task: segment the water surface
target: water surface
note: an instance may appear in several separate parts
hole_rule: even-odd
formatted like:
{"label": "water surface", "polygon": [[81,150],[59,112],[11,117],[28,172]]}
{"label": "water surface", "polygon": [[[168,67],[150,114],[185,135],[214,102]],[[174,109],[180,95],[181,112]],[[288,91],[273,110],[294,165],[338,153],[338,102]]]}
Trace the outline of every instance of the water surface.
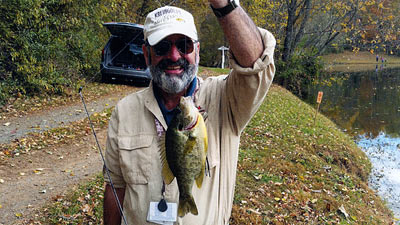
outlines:
{"label": "water surface", "polygon": [[368,156],[373,166],[372,172],[369,181],[370,187],[374,189],[383,199],[387,201],[388,205],[393,211],[396,218],[400,218],[400,68],[391,68],[385,69],[383,65],[376,65],[376,70],[361,72],[327,74],[318,84],[309,88],[309,95],[305,100],[315,106],[316,97],[319,90],[324,92],[322,103],[320,106],[320,111],[332,120],[347,133],[354,137],[357,144]]}

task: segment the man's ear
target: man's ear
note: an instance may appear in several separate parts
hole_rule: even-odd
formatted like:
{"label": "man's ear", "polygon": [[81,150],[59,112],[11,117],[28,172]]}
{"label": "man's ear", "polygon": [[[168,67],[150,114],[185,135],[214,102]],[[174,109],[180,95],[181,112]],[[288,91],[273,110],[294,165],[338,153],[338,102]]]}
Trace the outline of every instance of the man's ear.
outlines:
{"label": "man's ear", "polygon": [[150,57],[149,57],[151,53],[149,52],[150,50],[150,48],[144,44],[143,43],[142,48],[143,52],[147,67],[148,66],[149,66],[151,62],[150,61]]}

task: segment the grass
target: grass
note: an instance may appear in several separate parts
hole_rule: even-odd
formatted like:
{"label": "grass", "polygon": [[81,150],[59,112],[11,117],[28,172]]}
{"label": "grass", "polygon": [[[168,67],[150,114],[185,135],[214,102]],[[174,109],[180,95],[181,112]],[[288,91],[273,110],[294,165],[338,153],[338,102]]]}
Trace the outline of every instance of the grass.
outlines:
{"label": "grass", "polygon": [[208,77],[209,76],[216,76],[222,74],[229,74],[230,70],[229,68],[223,68],[225,69],[219,68],[204,67],[200,66],[199,69],[199,75],[204,78]]}
{"label": "grass", "polygon": [[[364,153],[357,147],[351,138],[340,131],[330,120],[319,114],[314,122],[315,110],[284,89],[274,85],[270,91],[267,98],[242,134],[239,157],[235,196],[230,224],[389,224],[392,220],[392,214],[381,199],[367,186],[367,178],[370,171],[371,165]],[[53,203],[46,207],[44,213],[42,224],[101,224],[103,179],[99,176],[88,184],[83,185],[65,197],[55,199]],[[91,198],[91,202],[86,201]]]}
{"label": "grass", "polygon": [[103,183],[103,177],[99,175],[90,180],[88,183],[78,186],[71,192],[66,195],[60,195],[53,198],[54,203],[50,207],[46,207],[42,210],[48,217],[36,222],[47,224],[102,224],[103,210],[102,211],[103,191],[104,190]]}

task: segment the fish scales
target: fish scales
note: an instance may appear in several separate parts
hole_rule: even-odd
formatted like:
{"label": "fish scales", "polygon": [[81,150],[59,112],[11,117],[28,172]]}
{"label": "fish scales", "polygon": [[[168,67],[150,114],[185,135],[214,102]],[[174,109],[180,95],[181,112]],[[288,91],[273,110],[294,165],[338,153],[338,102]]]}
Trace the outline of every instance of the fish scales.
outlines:
{"label": "fish scales", "polygon": [[176,176],[179,190],[179,199],[178,214],[181,218],[189,212],[195,215],[198,215],[198,210],[192,195],[192,188],[194,181],[200,189],[204,176],[205,166],[208,143],[207,142],[207,134],[205,124],[202,116],[195,106],[191,97],[182,97],[178,106],[179,112],[172,120],[167,130],[165,140],[165,156],[163,157],[163,176],[166,183],[169,184]]}

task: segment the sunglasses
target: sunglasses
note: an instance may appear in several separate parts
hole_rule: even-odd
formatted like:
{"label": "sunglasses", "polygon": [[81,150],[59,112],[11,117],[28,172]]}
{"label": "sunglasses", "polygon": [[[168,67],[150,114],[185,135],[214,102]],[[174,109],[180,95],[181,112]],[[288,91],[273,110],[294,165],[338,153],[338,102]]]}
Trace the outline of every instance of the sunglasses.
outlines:
{"label": "sunglasses", "polygon": [[174,45],[175,45],[178,50],[181,54],[189,54],[193,52],[194,48],[194,43],[198,42],[193,40],[189,38],[182,38],[180,39],[179,39],[173,43],[171,41],[167,40],[163,40],[158,43],[152,47],[155,52],[156,55],[159,56],[163,56],[167,54],[170,50],[173,44]]}

